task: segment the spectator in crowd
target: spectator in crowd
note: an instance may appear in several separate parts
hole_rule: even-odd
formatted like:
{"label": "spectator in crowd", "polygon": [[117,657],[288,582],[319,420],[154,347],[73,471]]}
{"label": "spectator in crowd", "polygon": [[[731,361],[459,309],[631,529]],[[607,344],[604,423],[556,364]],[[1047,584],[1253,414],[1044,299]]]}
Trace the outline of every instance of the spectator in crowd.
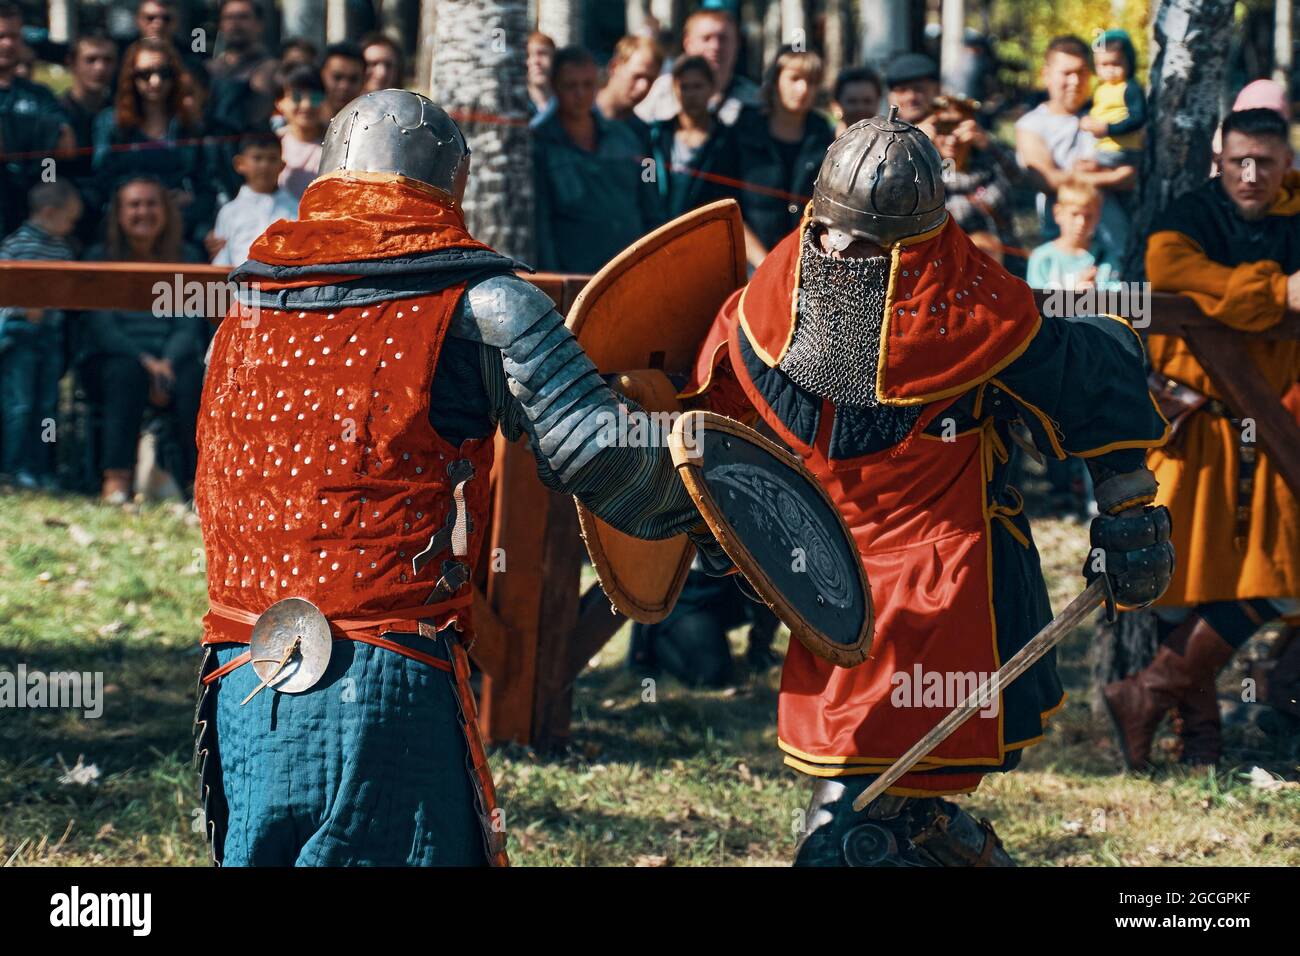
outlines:
{"label": "spectator in crowd", "polygon": [[649,126],[633,110],[644,99],[661,71],[664,60],[663,51],[654,39],[638,36],[625,36],[619,40],[606,68],[606,82],[596,96],[596,106],[607,120],[627,122],[642,138],[649,138]]}
{"label": "spectator in crowd", "polygon": [[[54,466],[48,434],[57,412],[59,381],[64,371],[63,316],[60,310],[5,308],[0,310],[0,471],[10,475],[21,488],[54,488]],[[0,260],[71,260],[76,257],[69,238],[82,213],[82,202],[76,189],[65,179],[34,186],[29,199],[30,218],[0,244]]]}
{"label": "spectator in crowd", "polygon": [[247,261],[249,247],[270,225],[280,219],[297,219],[298,199],[280,187],[279,180],[285,167],[281,154],[281,141],[268,128],[264,131],[246,133],[241,138],[238,152],[234,160],[234,169],[244,182],[238,195],[219,210],[214,228],[205,244],[214,265],[234,267]]}
{"label": "spectator in crowd", "polygon": [[[101,465],[103,469],[102,499],[110,504],[128,501],[141,426],[147,406],[153,406],[163,417],[167,430],[166,448],[173,450],[169,470],[182,489],[192,486],[196,454],[194,434],[202,382],[205,318],[101,309],[87,314],[89,341],[79,363],[101,401],[102,417]],[[201,262],[197,249],[183,242],[181,218],[171,198],[171,191],[161,182],[150,177],[132,177],[115,191],[106,224],[106,241],[86,254],[91,261]]]}
{"label": "spectator in crowd", "polygon": [[[1212,765],[1220,759],[1223,745],[1216,680],[1222,668],[1262,625],[1284,619],[1269,663],[1258,662],[1251,677],[1254,699],[1294,715],[1300,695],[1300,674],[1295,667],[1300,621],[1300,504],[1273,456],[1246,431],[1251,409],[1240,407],[1234,394],[1221,392],[1186,341],[1177,335],[1148,335],[1154,389],[1174,431],[1169,444],[1148,451],[1147,464],[1160,484],[1156,502],[1169,507],[1176,564],[1169,588],[1153,608],[1158,642],[1151,664],[1102,690],[1128,767],[1148,768],[1155,733],[1169,710],[1176,711],[1184,764]],[[1277,110],[1257,108],[1231,112],[1221,123],[1220,175],[1180,196],[1156,218],[1145,249],[1146,274],[1154,291],[1186,295],[1249,355],[1252,384],[1265,400],[1282,401],[1294,417],[1300,412],[1295,385],[1300,379],[1300,340],[1260,336],[1300,308],[1300,173],[1294,171],[1289,126]]]}
{"label": "spectator in crowd", "polygon": [[1092,109],[1081,121],[1081,127],[1096,138],[1096,160],[1101,167],[1108,168],[1124,165],[1136,166],[1139,162],[1146,120],[1145,94],[1134,76],[1136,69],[1136,53],[1128,34],[1122,30],[1108,30],[1102,35],[1102,47],[1093,51],[1094,63],[1099,81],[1092,94]]}
{"label": "spectator in crowd", "polygon": [[800,52],[788,46],[782,48],[766,73],[761,95],[761,109],[748,110],[738,126],[742,187],[741,204],[745,222],[747,259],[756,268],[771,248],[797,225],[804,207],[811,196],[813,184],[834,134],[828,122],[812,109],[823,74],[822,58],[812,51]]}
{"label": "spectator in crowd", "polygon": [[217,187],[205,153],[201,125],[185,106],[184,95],[187,79],[174,48],[157,39],[144,39],[132,44],[124,55],[113,109],[107,109],[96,117],[93,130],[95,175],[100,203],[125,179],[145,174],[155,176],[169,189],[173,203],[183,212],[185,237],[200,241],[212,226]]}
{"label": "spectator in crowd", "polygon": [[327,122],[346,105],[362,93],[365,77],[365,62],[360,48],[350,41],[332,44],[326,48],[320,73],[325,92],[324,118]]}
{"label": "spectator in crowd", "polygon": [[1026,281],[1034,288],[1055,289],[1118,288],[1120,284],[1114,263],[1110,259],[1111,251],[1096,245],[1095,235],[1101,209],[1102,198],[1097,188],[1085,182],[1066,181],[1057,191],[1052,213],[1060,234],[1056,238],[1037,247],[1029,257]]}
{"label": "spectator in crowd", "polygon": [[293,38],[286,41],[281,45],[279,59],[281,71],[286,72],[296,66],[308,66],[314,68],[318,68],[319,51],[313,43],[303,38]]}
{"label": "spectator in crowd", "polygon": [[210,81],[208,112],[224,129],[237,130],[259,126],[269,120],[277,90],[278,63],[262,44],[264,28],[262,6],[254,0],[220,0],[218,23],[221,53],[212,57],[207,64]]}
{"label": "spectator in crowd", "polygon": [[930,57],[920,53],[904,53],[894,58],[886,67],[885,81],[889,88],[888,99],[890,105],[898,107],[899,119],[914,125],[918,124],[933,111],[933,102],[940,92],[940,76],[938,64]]}
{"label": "spectator in crowd", "polygon": [[84,248],[99,239],[100,211],[94,199],[96,191],[91,181],[93,170],[93,120],[111,101],[113,80],[117,70],[117,45],[103,33],[86,33],[75,38],[69,49],[67,60],[72,82],[69,90],[58,101],[75,139],[77,154],[64,162],[67,170],[84,197],[91,200],[83,204],[83,214],[74,233]]}
{"label": "spectator in crowd", "polygon": [[550,37],[539,31],[534,31],[527,37],[526,50],[526,57],[528,108],[530,118],[546,110],[554,95],[550,78],[553,58],[556,51],[555,43]]}
{"label": "spectator in crowd", "polygon": [[[745,76],[734,73],[739,49],[739,33],[735,18],[725,10],[707,9],[694,12],[684,23],[681,52],[686,56],[702,56],[714,71],[717,87],[711,107],[724,125],[733,126],[738,122],[745,107],[757,108],[760,104],[759,88]],[[648,95],[636,108],[637,114],[648,123],[672,118],[680,108],[673,91],[672,75],[664,74],[655,81]]]}
{"label": "spectator in crowd", "polygon": [[875,71],[865,67],[852,67],[841,70],[836,79],[833,94],[832,110],[837,120],[836,137],[840,135],[849,127],[862,120],[878,115],[883,95],[883,85],[880,77]]}
{"label": "spectator in crowd", "polygon": [[277,108],[285,123],[280,132],[284,168],[280,175],[278,185],[297,201],[318,174],[322,150],[322,139],[326,124],[323,116],[324,100],[324,88],[317,70],[309,66],[298,66],[287,74]]}
{"label": "spectator in crowd", "polygon": [[141,0],[136,9],[135,22],[139,38],[159,39],[173,46],[184,63],[186,70],[194,81],[205,84],[206,56],[193,50],[189,38],[178,32],[180,27],[179,16],[175,0]]}
{"label": "spectator in crowd", "polygon": [[[951,216],[977,246],[1001,263],[1004,259],[1004,248],[1016,246],[1010,184],[1020,177],[1013,156],[989,139],[976,122],[977,102],[957,96],[939,96],[933,102],[933,112],[918,125],[934,143],[942,158],[949,161],[944,168],[946,206]],[[975,144],[981,140],[986,144],[982,149]]]}
{"label": "spectator in crowd", "polygon": [[402,88],[404,84],[405,68],[403,51],[396,41],[383,32],[373,32],[364,37],[360,43],[364,65],[364,88],[365,92],[394,88]]}
{"label": "spectator in crowd", "polygon": [[677,59],[672,70],[675,94],[682,108],[674,118],[656,122],[651,129],[651,147],[657,170],[656,182],[666,218],[673,219],[690,210],[717,200],[738,195],[736,185],[740,175],[738,146],[734,129],[723,125],[708,109],[715,87],[714,74],[707,61],[697,55]]}
{"label": "spectator in crowd", "polygon": [[0,2],[0,141],[3,151],[3,186],[0,190],[0,229],[5,233],[13,231],[26,219],[28,190],[39,182],[44,168],[41,159],[56,151],[70,151],[75,144],[72,132],[64,119],[56,98],[50,90],[18,74],[22,40],[22,12],[18,6],[9,2]]}
{"label": "spectator in crowd", "polygon": [[1097,228],[1099,241],[1110,248],[1123,249],[1127,238],[1128,217],[1116,192],[1131,190],[1136,179],[1136,168],[1130,165],[1102,168],[1095,160],[1096,139],[1080,125],[1089,94],[1092,74],[1090,48],[1077,36],[1061,36],[1049,42],[1042,71],[1047,100],[1016,121],[1016,144],[1018,160],[1034,179],[1039,189],[1037,205],[1043,239],[1053,239],[1057,231],[1049,212],[1056,190],[1067,180],[1074,179],[1089,182],[1103,191],[1102,215]]}
{"label": "spectator in crowd", "polygon": [[655,184],[643,177],[645,157],[640,138],[625,124],[607,120],[594,108],[599,71],[590,53],[578,46],[558,50],[552,63],[551,85],[555,92],[555,106],[533,120],[538,267],[550,271],[593,274],[612,257],[662,221]]}
{"label": "spectator in crowd", "polygon": [[34,50],[24,41],[18,46],[18,62],[15,68],[15,75],[25,80],[32,81],[37,57]]}
{"label": "spectator in crowd", "polygon": [[[1271,79],[1261,79],[1250,82],[1242,88],[1235,98],[1231,112],[1237,112],[1248,109],[1269,109],[1279,114],[1289,125],[1291,121],[1291,107],[1286,90],[1282,85]],[[1219,175],[1218,160],[1221,152],[1222,140],[1222,129],[1216,128],[1212,143],[1211,177]],[[1293,168],[1297,168],[1296,164],[1299,160],[1293,163]]]}

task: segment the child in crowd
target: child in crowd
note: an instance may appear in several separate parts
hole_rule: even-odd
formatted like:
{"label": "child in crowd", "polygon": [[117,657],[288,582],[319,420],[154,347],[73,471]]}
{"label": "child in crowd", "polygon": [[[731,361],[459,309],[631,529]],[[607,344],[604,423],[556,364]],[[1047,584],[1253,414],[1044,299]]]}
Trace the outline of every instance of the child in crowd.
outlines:
{"label": "child in crowd", "polygon": [[[1108,250],[1100,249],[1095,242],[1095,233],[1101,216],[1102,195],[1094,185],[1076,180],[1069,180],[1058,189],[1052,213],[1061,234],[1057,238],[1036,248],[1028,260],[1026,282],[1034,288],[1080,290],[1117,290],[1120,285],[1115,266],[1109,261]],[[1091,479],[1082,459],[1073,456],[1061,461],[1049,455],[1046,461],[1046,477],[1051,488],[1051,506],[1053,511],[1085,517],[1095,516]],[[1069,319],[1069,312],[1059,318]]]}
{"label": "child in crowd", "polygon": [[1071,180],[1058,189],[1052,215],[1061,233],[1056,239],[1038,246],[1029,257],[1026,280],[1031,287],[1047,289],[1084,289],[1094,286],[1100,290],[1117,289],[1120,284],[1113,264],[1109,259],[1109,251],[1098,248],[1094,241],[1101,214],[1102,197],[1097,188],[1089,183]]}
{"label": "child in crowd", "polygon": [[244,183],[236,197],[219,210],[214,228],[207,244],[215,265],[236,266],[245,263],[251,245],[270,224],[281,219],[296,219],[298,211],[298,199],[278,185],[285,165],[281,155],[281,141],[268,130],[263,132],[246,134],[241,138],[239,150],[233,161],[234,168]]}
{"label": "child in crowd", "polygon": [[278,133],[281,138],[284,168],[278,184],[298,201],[318,173],[325,125],[323,106],[325,95],[319,72],[310,66],[297,66],[287,72],[276,107],[286,124]]}
{"label": "child in crowd", "polygon": [[1139,162],[1146,120],[1146,103],[1142,88],[1133,77],[1136,67],[1135,49],[1127,33],[1122,30],[1109,30],[1100,36],[1100,46],[1094,50],[1094,63],[1099,82],[1093,93],[1093,105],[1088,115],[1081,120],[1080,126],[1097,138],[1095,160],[1099,165],[1109,168],[1126,165],[1135,165]]}
{"label": "child in crowd", "polygon": [[[0,468],[22,488],[55,488],[52,448],[58,400],[58,383],[64,371],[63,313],[57,309],[0,308]],[[29,218],[0,244],[0,260],[72,260],[77,257],[69,238],[82,213],[84,207],[77,191],[66,179],[37,185],[29,193]]]}

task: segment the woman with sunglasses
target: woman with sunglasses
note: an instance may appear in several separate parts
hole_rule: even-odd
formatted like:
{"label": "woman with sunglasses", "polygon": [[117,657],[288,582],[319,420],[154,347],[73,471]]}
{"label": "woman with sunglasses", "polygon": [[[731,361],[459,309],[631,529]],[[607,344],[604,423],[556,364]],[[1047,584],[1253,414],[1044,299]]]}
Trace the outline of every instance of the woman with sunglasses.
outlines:
{"label": "woman with sunglasses", "polygon": [[212,226],[215,204],[216,173],[208,171],[202,139],[203,129],[187,96],[192,82],[173,46],[159,39],[143,39],[129,46],[123,58],[114,105],[96,117],[93,133],[94,152],[93,163],[105,205],[116,186],[133,176],[150,175],[162,182],[182,214],[185,238],[198,243]]}

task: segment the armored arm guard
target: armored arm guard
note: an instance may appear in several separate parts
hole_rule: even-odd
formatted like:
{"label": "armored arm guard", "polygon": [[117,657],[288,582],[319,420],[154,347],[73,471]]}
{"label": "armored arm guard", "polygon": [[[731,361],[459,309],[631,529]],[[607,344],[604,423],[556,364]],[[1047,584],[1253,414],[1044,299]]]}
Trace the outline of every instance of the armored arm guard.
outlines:
{"label": "armored arm guard", "polygon": [[511,441],[526,430],[532,440],[541,478],[550,488],[577,496],[593,513],[625,533],[652,539],[670,537],[700,523],[700,517],[674,470],[666,446],[632,447],[607,441],[609,423],[617,418],[620,403],[637,412],[635,404],[616,395],[598,373],[544,293],[513,275],[486,278],[466,290],[448,334],[482,343],[481,366],[494,417]]}

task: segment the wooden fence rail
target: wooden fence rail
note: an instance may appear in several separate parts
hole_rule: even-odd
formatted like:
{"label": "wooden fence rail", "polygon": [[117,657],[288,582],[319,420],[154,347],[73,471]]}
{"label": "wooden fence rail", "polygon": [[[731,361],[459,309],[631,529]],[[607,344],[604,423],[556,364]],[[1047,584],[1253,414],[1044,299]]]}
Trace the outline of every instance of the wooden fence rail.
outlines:
{"label": "wooden fence rail", "polygon": [[[480,717],[485,734],[494,741],[511,740],[546,748],[562,743],[568,737],[573,683],[577,676],[623,621],[599,594],[580,595],[581,548],[572,501],[545,488],[537,478],[533,457],[525,441],[510,444],[499,438],[497,460],[491,476],[494,504],[482,562],[475,576],[475,641],[469,651],[484,674]],[[0,261],[0,306],[70,310],[113,309],[151,312],[158,301],[173,302],[198,294],[222,313],[227,269],[208,265],[168,264]],[[1300,339],[1300,316],[1289,315],[1277,327],[1252,336],[1230,330],[1208,317],[1189,298],[1158,293],[1151,296],[1144,333],[1183,337],[1223,397],[1241,416],[1254,418],[1259,441],[1291,488],[1300,496],[1300,426],[1268,389],[1244,346],[1250,338]],[[548,294],[564,314],[588,277],[537,273],[526,278]],[[493,551],[505,560],[505,569],[492,570]],[[1040,309],[1048,307],[1048,293],[1035,290]]]}

